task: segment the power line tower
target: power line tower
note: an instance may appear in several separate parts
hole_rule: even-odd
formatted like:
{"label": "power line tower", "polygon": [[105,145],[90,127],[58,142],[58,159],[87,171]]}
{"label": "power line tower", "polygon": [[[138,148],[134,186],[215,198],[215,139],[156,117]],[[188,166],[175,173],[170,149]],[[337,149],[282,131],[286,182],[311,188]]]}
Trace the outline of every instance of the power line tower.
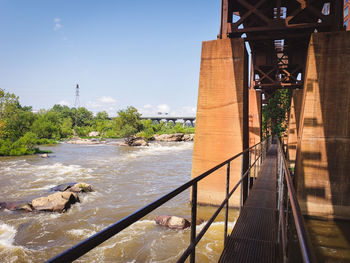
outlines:
{"label": "power line tower", "polygon": [[75,97],[75,101],[74,106],[76,110],[75,115],[75,126],[77,126],[77,120],[78,108],[80,107],[79,92],[79,86],[77,83],[76,88]]}

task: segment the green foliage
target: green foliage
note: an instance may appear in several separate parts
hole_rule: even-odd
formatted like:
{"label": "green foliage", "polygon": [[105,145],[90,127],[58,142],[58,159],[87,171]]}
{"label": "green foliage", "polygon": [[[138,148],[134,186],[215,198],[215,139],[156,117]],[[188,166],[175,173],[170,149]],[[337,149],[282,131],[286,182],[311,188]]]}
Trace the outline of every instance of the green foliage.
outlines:
{"label": "green foliage", "polygon": [[74,128],[74,129],[76,133],[79,137],[87,137],[89,132],[93,131],[92,130],[92,127],[88,126],[78,126]]}
{"label": "green foliage", "polygon": [[263,106],[262,113],[262,121],[263,137],[265,138],[269,135],[278,135],[280,138],[285,131],[286,131],[288,123],[287,122],[288,120],[287,115],[290,109],[291,97],[291,91],[287,89],[280,89],[275,92],[274,97],[269,100],[268,104]]}
{"label": "green foliage", "polygon": [[140,118],[142,114],[138,113],[137,109],[131,106],[130,106],[125,110],[120,110],[118,113],[118,117],[115,118],[115,127],[117,134],[121,137],[125,137],[133,135],[140,131],[141,131],[142,126]]}
{"label": "green foliage", "polygon": [[73,135],[73,131],[72,126],[73,128],[73,122],[71,118],[69,117],[67,117],[62,120],[61,119],[60,132],[62,138],[66,138],[69,137]]}
{"label": "green foliage", "polygon": [[9,155],[12,148],[12,142],[8,139],[0,139],[0,156],[7,156]]}
{"label": "green foliage", "polygon": [[77,110],[74,108],[73,107],[74,117],[76,113],[77,115],[77,126],[87,126],[92,125],[93,117],[93,113],[89,111],[84,107],[79,107]]}
{"label": "green foliage", "polygon": [[4,127],[2,135],[3,138],[7,138],[13,141],[17,140],[19,137],[23,136],[26,132],[30,131],[31,126],[35,119],[35,118],[34,114],[30,111],[26,110],[23,110],[19,105],[19,107],[15,109],[5,117],[3,119],[5,123],[5,127]]}
{"label": "green foliage", "polygon": [[95,118],[95,120],[108,120],[109,118],[108,113],[105,111],[101,111],[103,112],[98,112]]}
{"label": "green foliage", "polygon": [[45,138],[58,140],[61,138],[59,120],[59,116],[60,115],[55,112],[51,111],[41,111],[38,115],[36,120],[32,123],[31,131],[35,133],[40,138]]}
{"label": "green foliage", "polygon": [[18,98],[13,94],[4,91],[4,90],[0,89],[0,138],[4,139],[8,139],[13,142],[30,130],[31,125],[34,120],[34,115],[31,111],[31,107],[22,107],[19,103]]}
{"label": "green foliage", "polygon": [[[0,156],[17,155],[22,155],[45,152],[36,147],[36,145],[47,144],[54,144],[58,140],[64,138],[68,138],[76,134],[81,137],[87,137],[91,131],[98,131],[101,137],[110,138],[116,138],[125,137],[136,134],[149,139],[155,134],[176,133],[193,133],[195,128],[186,126],[184,128],[181,124],[167,123],[154,123],[150,120],[140,120],[141,115],[135,107],[130,106],[125,109],[118,112],[118,116],[112,120],[106,111],[100,112],[94,117],[92,112],[83,107],[77,109],[55,104],[50,110],[41,110],[37,113],[33,113],[31,107],[20,105],[18,97],[0,88]],[[77,119],[77,125],[74,124]]]}
{"label": "green foliage", "polygon": [[64,106],[56,104],[55,104],[51,110],[53,112],[55,112],[59,114],[59,118],[61,119],[65,119],[69,118],[73,121],[75,118],[75,109],[73,108],[69,108],[68,106]]}
{"label": "green foliage", "polygon": [[34,133],[30,132],[27,132],[26,134],[14,142],[12,142],[9,140],[4,140],[0,139],[0,155],[5,156],[3,155],[17,156],[21,155],[34,154],[37,150],[35,146],[37,142],[37,137]]}

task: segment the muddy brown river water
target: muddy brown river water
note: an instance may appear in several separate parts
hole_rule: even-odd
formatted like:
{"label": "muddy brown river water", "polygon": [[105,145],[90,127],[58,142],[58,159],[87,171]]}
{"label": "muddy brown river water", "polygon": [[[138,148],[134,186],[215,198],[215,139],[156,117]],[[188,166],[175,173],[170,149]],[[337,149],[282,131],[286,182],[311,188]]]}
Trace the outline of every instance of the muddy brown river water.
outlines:
{"label": "muddy brown river water", "polygon": [[[26,200],[46,194],[51,187],[68,182],[85,182],[94,186],[95,192],[81,195],[81,203],[75,204],[67,213],[29,213],[4,210],[0,212],[0,262],[43,262],[160,197],[190,179],[193,144],[189,142],[171,143],[154,143],[147,147],[131,148],[118,146],[114,142],[104,145],[72,145],[64,143],[40,148],[53,150],[52,157],[46,159],[39,156],[0,157],[0,202]],[[189,244],[189,230],[172,230],[155,224],[153,216],[163,214],[176,215],[190,218],[189,191],[186,191],[175,199],[170,201],[160,208],[80,258],[77,262],[175,262]],[[328,222],[309,220],[307,224],[312,231],[312,241],[318,247],[319,259],[326,262],[350,262],[349,225],[345,223],[342,227]],[[196,257],[197,262],[217,262],[223,247],[223,212],[208,231],[199,244]],[[215,210],[210,207],[199,207],[198,216],[207,221]],[[238,215],[237,210],[230,210],[229,216],[230,220],[229,228],[232,228]],[[198,232],[204,224],[197,226]]]}
{"label": "muddy brown river water", "polygon": [[[46,159],[39,156],[13,157],[0,158],[0,201],[10,201],[25,200],[45,194],[52,187],[62,183],[82,181],[94,186],[95,192],[81,195],[81,203],[75,204],[67,213],[33,213],[0,211],[0,262],[42,262],[97,232],[161,196],[190,179],[193,143],[187,141],[179,143],[154,143],[147,147],[131,148],[118,146],[114,144],[100,145],[77,145],[61,144],[49,147],[41,147],[53,151],[52,157]],[[156,225],[152,218],[156,215],[163,214],[177,215],[190,218],[190,208],[188,204],[190,192],[186,191],[178,197],[144,218],[79,259],[78,262],[174,262],[189,244],[189,230],[172,230]],[[201,241],[197,254],[198,262],[216,262],[222,249],[223,231],[222,214]],[[208,219],[213,210],[209,207],[199,208],[199,215],[203,220]],[[235,222],[237,211],[230,211],[231,222]],[[200,230],[203,225],[199,225],[196,230]]]}

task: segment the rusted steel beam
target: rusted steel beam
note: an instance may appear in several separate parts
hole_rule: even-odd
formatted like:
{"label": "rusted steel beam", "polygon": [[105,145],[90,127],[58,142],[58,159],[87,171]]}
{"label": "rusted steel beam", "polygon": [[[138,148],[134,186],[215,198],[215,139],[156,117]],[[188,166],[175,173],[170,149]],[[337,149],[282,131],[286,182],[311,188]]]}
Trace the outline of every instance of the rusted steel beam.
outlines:
{"label": "rusted steel beam", "polygon": [[254,88],[257,89],[264,89],[281,88],[287,88],[285,87],[297,88],[302,86],[302,83],[287,83],[273,82],[275,83],[259,84],[255,84]]}
{"label": "rusted steel beam", "polygon": [[[343,21],[344,23],[343,11],[344,5],[344,1],[342,0],[334,0],[330,2],[333,4],[333,10],[337,10],[333,13],[333,30],[336,31],[344,30]],[[332,6],[331,9],[332,11]]]}
{"label": "rusted steel beam", "polygon": [[219,37],[220,39],[224,38],[227,38],[228,28],[227,29],[228,23],[228,1],[230,0],[222,0],[221,3],[221,16],[220,33]]}
{"label": "rusted steel beam", "polygon": [[242,34],[247,33],[262,32],[267,33],[265,32],[279,31],[283,31],[295,33],[296,30],[303,30],[308,29],[313,30],[309,32],[313,32],[315,29],[327,27],[330,25],[325,25],[314,23],[306,23],[286,25],[276,24],[272,23],[271,25],[267,26],[250,27],[246,28],[242,28],[240,29],[236,28],[235,24],[230,24],[229,31],[229,33],[233,33],[231,34],[237,33]]}
{"label": "rusted steel beam", "polygon": [[[252,52],[253,72],[252,87],[270,92],[282,88],[302,88],[305,70],[305,62],[306,53],[310,36],[315,30],[321,32],[340,30],[343,28],[343,0],[334,0],[332,1],[320,0],[222,0],[220,34],[220,38],[243,38],[249,43]],[[329,2],[330,12],[324,13],[323,12],[325,2]],[[233,14],[240,16],[237,21],[233,23],[232,18]],[[257,74],[260,79],[254,79]]]}

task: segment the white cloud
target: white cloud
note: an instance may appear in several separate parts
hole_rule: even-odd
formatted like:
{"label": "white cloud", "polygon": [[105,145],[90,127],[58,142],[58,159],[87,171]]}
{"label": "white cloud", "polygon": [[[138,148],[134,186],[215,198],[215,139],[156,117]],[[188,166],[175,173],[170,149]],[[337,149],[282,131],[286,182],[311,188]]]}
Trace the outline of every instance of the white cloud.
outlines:
{"label": "white cloud", "polygon": [[116,102],[117,101],[113,98],[108,96],[103,96],[99,98],[98,97],[97,101],[102,103],[111,104],[115,104]]}
{"label": "white cloud", "polygon": [[59,105],[66,106],[70,106],[70,103],[69,102],[65,100],[60,100],[62,101],[58,102]]}
{"label": "white cloud", "polygon": [[163,113],[169,113],[170,111],[170,107],[166,104],[161,104],[157,106],[157,111]]}
{"label": "white cloud", "polygon": [[196,108],[192,106],[184,106],[182,107],[174,110],[169,113],[169,115],[173,116],[182,117],[189,117],[196,116]]}
{"label": "white cloud", "polygon": [[152,107],[152,105],[151,104],[147,104],[142,107],[145,109],[151,109]]}
{"label": "white cloud", "polygon": [[113,98],[109,96],[102,96],[92,101],[88,101],[86,104],[87,109],[88,109],[95,113],[102,111],[106,111],[109,115],[110,116],[116,116],[117,112],[116,107],[115,109],[116,102],[117,101]]}
{"label": "white cloud", "polygon": [[62,28],[61,19],[59,18],[54,18],[53,20],[55,24],[54,26],[54,30],[56,31],[61,29]]}

